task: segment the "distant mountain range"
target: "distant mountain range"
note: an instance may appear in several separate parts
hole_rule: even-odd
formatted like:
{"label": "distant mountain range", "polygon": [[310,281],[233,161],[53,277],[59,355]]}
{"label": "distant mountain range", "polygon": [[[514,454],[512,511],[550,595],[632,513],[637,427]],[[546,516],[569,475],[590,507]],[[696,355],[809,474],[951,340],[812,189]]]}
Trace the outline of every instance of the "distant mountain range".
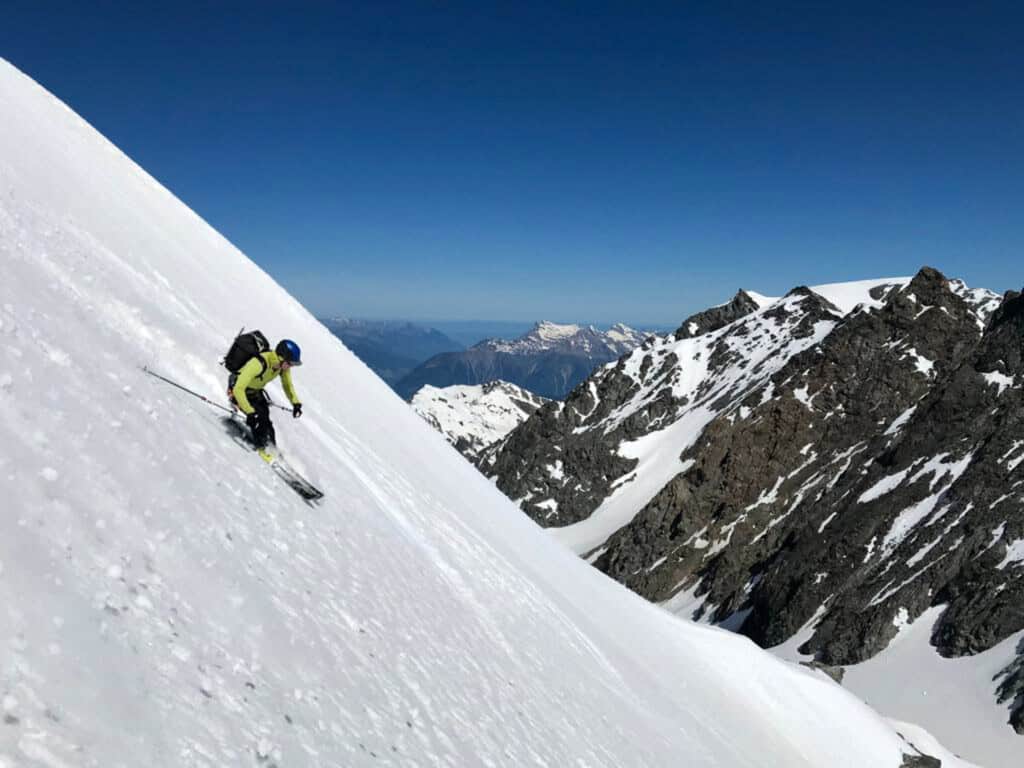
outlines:
{"label": "distant mountain range", "polygon": [[433,320],[418,323],[436,329],[460,344],[462,348],[467,348],[485,339],[494,338],[515,338],[529,331],[536,322],[529,321],[447,320]]}
{"label": "distant mountain range", "polygon": [[325,326],[338,337],[369,367],[390,385],[394,385],[421,363],[438,354],[462,350],[465,346],[438,330],[405,321],[384,321],[343,318],[322,319]]}
{"label": "distant mountain range", "polygon": [[424,386],[447,387],[453,385],[476,385],[498,380],[507,381],[545,398],[556,399],[564,398],[578,383],[590,375],[596,367],[615,360],[639,346],[648,335],[621,324],[614,325],[605,332],[590,326],[559,324],[544,321],[538,323],[527,333],[514,340],[488,339],[462,351],[438,354],[415,368],[395,385],[396,392],[408,400]]}

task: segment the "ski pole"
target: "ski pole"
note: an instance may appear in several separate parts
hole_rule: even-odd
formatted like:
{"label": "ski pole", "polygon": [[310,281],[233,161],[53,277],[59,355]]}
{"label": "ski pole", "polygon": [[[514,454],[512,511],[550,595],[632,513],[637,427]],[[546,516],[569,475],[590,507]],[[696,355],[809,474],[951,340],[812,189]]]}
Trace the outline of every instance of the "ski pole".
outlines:
{"label": "ski pole", "polygon": [[147,374],[163,381],[194,396],[210,405],[228,413],[234,416],[234,411],[207,398],[207,397],[153,371],[146,366],[140,368]]}
{"label": "ski pole", "polygon": [[292,409],[278,404],[273,401],[268,393],[264,392],[269,405],[275,408],[291,413]]}

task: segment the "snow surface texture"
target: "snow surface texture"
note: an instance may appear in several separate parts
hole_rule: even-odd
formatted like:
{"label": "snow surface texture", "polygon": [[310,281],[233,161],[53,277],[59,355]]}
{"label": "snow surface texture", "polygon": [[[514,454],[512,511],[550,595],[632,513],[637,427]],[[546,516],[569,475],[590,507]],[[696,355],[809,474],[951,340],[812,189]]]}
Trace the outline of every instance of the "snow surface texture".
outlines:
{"label": "snow surface texture", "polygon": [[[774,659],[743,638],[680,621],[609,581],[548,539],[269,277],[73,113],[7,64],[0,62],[0,464],[6,498],[0,540],[0,766],[16,766],[616,766],[898,766],[907,747],[889,723],[823,676]],[[139,372],[143,362],[214,398],[223,390],[223,372],[215,362],[242,323],[299,340],[307,364],[294,377],[307,414],[301,421],[278,420],[284,450],[328,495],[313,509],[280,483],[257,458],[230,441],[215,409]],[[944,768],[964,764],[941,753]]]}
{"label": "snow surface texture", "polygon": [[481,385],[454,385],[442,388],[426,385],[412,398],[411,405],[414,410],[467,456],[472,458],[481,450],[504,437],[547,400],[508,382],[496,381]]}
{"label": "snow surface texture", "polygon": [[[929,722],[944,732],[956,732],[962,744],[960,748],[991,768],[1013,768],[1020,763],[1007,756],[1020,755],[1020,737],[1005,725],[1005,718],[991,718],[993,682],[1014,658],[1016,645],[1024,640],[1024,633],[1018,633],[989,650],[973,656],[944,658],[936,654],[930,642],[932,631],[945,606],[935,606],[911,622],[899,624],[899,633],[884,651],[866,662],[845,667],[844,686],[894,718],[918,722]],[[783,644],[770,650],[783,658],[796,661],[811,659],[796,650],[811,636],[816,619],[812,619],[806,627]]]}

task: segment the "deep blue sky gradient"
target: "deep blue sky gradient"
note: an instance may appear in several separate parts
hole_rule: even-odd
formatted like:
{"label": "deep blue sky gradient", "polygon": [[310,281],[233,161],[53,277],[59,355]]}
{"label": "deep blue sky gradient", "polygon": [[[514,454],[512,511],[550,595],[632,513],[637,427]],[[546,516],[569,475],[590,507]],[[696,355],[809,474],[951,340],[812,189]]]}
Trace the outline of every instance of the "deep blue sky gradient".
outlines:
{"label": "deep blue sky gradient", "polygon": [[59,3],[5,2],[0,23],[0,54],[55,93],[320,314],[429,319],[559,320],[671,325],[693,310],[725,300],[740,286],[778,295],[794,285],[912,273],[923,263],[999,291],[1024,285],[1024,11],[1012,3],[795,4],[725,3],[160,3]]}

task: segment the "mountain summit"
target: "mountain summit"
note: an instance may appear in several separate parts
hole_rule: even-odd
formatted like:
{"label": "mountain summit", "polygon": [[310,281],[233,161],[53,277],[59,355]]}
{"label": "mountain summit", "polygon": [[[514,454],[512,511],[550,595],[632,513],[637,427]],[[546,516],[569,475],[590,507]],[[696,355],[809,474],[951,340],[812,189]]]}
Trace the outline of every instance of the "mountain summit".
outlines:
{"label": "mountain summit", "polygon": [[486,350],[517,355],[526,355],[555,350],[568,354],[577,353],[597,358],[610,356],[616,358],[630,351],[642,343],[646,335],[623,324],[615,324],[605,333],[592,326],[583,326],[572,324],[558,324],[547,321],[540,321],[529,331],[513,341],[489,339],[474,345],[471,349]]}

